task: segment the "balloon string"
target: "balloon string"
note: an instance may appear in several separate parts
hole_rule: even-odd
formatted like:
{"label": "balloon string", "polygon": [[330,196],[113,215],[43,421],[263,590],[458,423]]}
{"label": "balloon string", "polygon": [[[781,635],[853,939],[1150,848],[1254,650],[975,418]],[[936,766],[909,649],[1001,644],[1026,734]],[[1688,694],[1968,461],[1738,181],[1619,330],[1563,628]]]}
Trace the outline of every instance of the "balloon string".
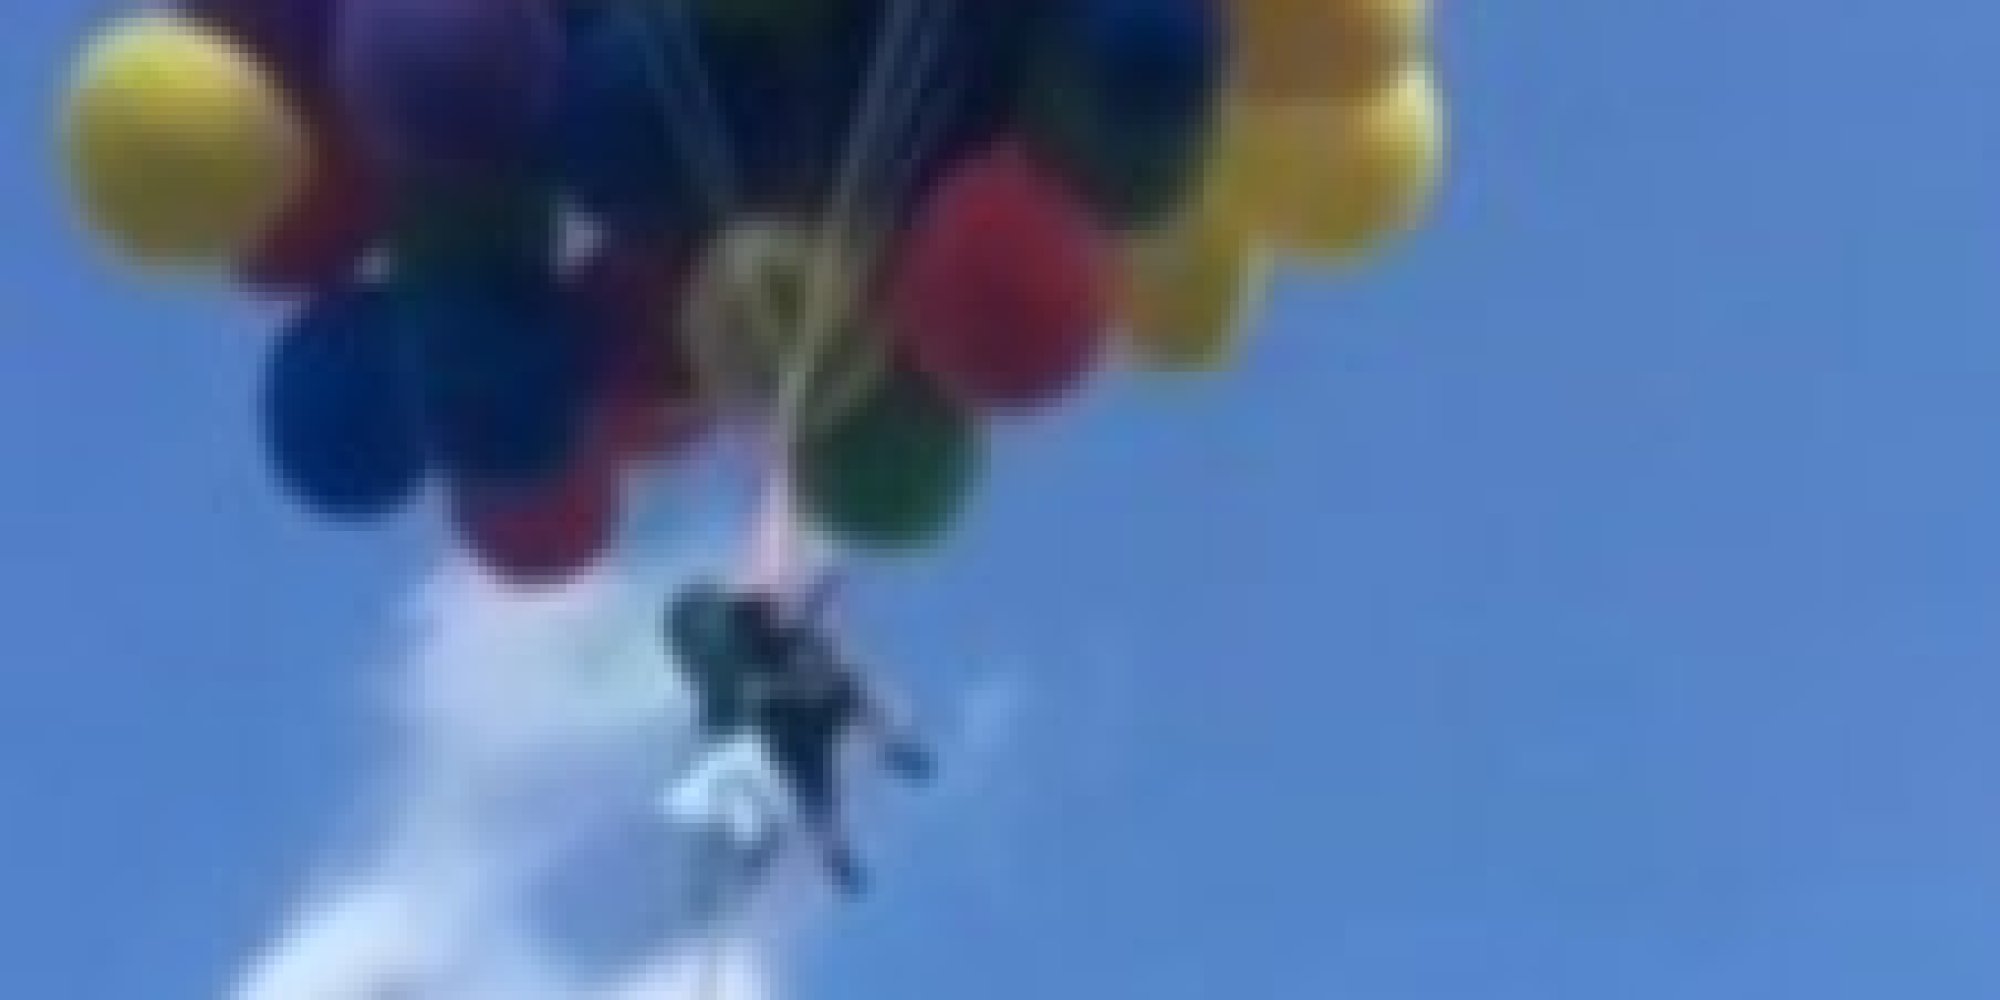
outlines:
{"label": "balloon string", "polygon": [[843,175],[818,235],[813,310],[808,316],[809,350],[791,395],[796,407],[804,389],[802,384],[845,317],[837,314],[832,279],[839,241],[852,238],[859,206],[870,177],[882,171],[883,153],[915,112],[917,99],[927,91],[926,83],[945,24],[944,13],[923,17],[934,8],[942,13],[943,5],[920,0],[902,0],[879,42],[875,75],[853,128]]}
{"label": "balloon string", "polygon": [[[946,123],[951,104],[962,90],[961,81],[953,77],[928,93],[912,115],[908,132],[910,141],[902,145],[900,154],[881,172],[883,190],[893,193],[913,185],[933,139],[937,138]],[[897,221],[883,218],[869,228],[855,232],[852,237],[858,256],[879,268]]]}
{"label": "balloon string", "polygon": [[[668,135],[692,170],[716,219],[726,223],[740,207],[742,177],[716,97],[714,76],[691,29],[688,12],[662,4],[657,28],[646,19],[646,9],[636,5],[630,9],[646,35],[668,34],[674,47],[671,60],[651,43],[646,46],[649,81],[661,106]],[[755,516],[744,573],[750,585],[783,592],[797,556],[797,522],[792,506],[783,442],[767,456],[764,493]],[[746,291],[750,322],[766,330],[776,330],[784,321],[776,301],[778,290],[766,283],[753,281]],[[671,78],[676,70],[684,87],[676,87]],[[734,266],[726,260],[715,263],[729,272]],[[635,5],[648,0],[624,0]]]}
{"label": "balloon string", "polygon": [[851,235],[864,187],[871,174],[889,175],[881,161],[903,119],[919,118],[916,97],[925,95],[925,69],[934,61],[943,25],[941,16],[925,17],[935,0],[892,0],[889,16],[878,35],[831,202],[810,247],[804,307],[795,317],[797,340],[782,365],[775,409],[765,495],[752,542],[751,576],[785,590],[809,572],[791,478],[791,464],[809,395],[839,330],[852,319],[854,288],[845,302],[834,280],[843,239]]}
{"label": "balloon string", "polygon": [[[679,149],[711,210],[720,218],[730,211],[736,198],[733,156],[728,137],[716,119],[707,68],[678,13],[662,3],[657,18],[649,17],[643,0],[625,0],[627,10],[643,37],[644,62],[649,83],[658,102],[669,142]],[[660,51],[661,35],[671,40],[674,50],[672,59]]]}
{"label": "balloon string", "polygon": [[768,460],[763,488],[753,527],[747,574],[752,586],[782,593],[789,591],[801,563],[800,527],[794,505],[789,465],[781,452]]}
{"label": "balloon string", "polygon": [[[916,115],[916,99],[926,91],[925,83],[938,54],[949,12],[935,0],[891,0],[890,17],[880,32],[831,203],[813,243],[807,307],[800,319],[800,340],[783,370],[776,424],[788,439],[797,433],[812,383],[841,329],[851,320],[858,289],[849,289],[848,301],[841,301],[834,274],[845,241],[852,237],[857,209],[869,176],[882,171],[882,158],[898,128]],[[866,273],[852,276],[865,287]]]}
{"label": "balloon string", "polygon": [[[889,365],[887,348],[880,357],[871,356],[841,364],[829,356],[836,345],[835,338],[854,317],[855,304],[850,302],[844,311],[821,312],[818,326],[809,318],[803,328],[818,331],[818,339],[807,342],[786,371],[792,380],[790,413],[777,422],[794,436],[809,428],[815,416],[806,409],[812,400],[857,401]],[[907,142],[897,144],[900,151],[879,174],[883,191],[893,194],[912,184],[923,162],[931,140],[940,132],[951,104],[961,89],[955,78],[926,93],[906,132]],[[878,272],[897,221],[885,217],[863,226],[858,221],[848,226],[847,253],[858,262],[853,279],[859,286],[868,286]],[[837,251],[829,246],[815,250],[817,267],[820,255],[829,255]],[[889,336],[884,329],[876,335]],[[829,310],[842,310],[837,304]]]}
{"label": "balloon string", "polygon": [[[659,103],[668,137],[697,176],[695,180],[717,221],[733,217],[742,202],[743,171],[720,108],[713,70],[709,67],[691,25],[691,14],[676,4],[657,3],[659,24],[652,23],[643,4],[651,0],[624,0],[650,43],[663,33],[671,40],[674,51],[671,59],[654,44],[645,45],[648,80]],[[750,290],[748,305],[754,322],[772,330],[781,322],[775,289],[758,284]]]}
{"label": "balloon string", "polygon": [[[801,529],[794,505],[789,462],[812,384],[840,329],[852,319],[853,300],[843,302],[834,278],[843,239],[854,236],[855,218],[866,184],[873,174],[900,186],[920,161],[922,150],[913,143],[896,143],[903,155],[883,163],[899,127],[923,123],[928,133],[944,99],[923,84],[934,69],[948,15],[945,6],[932,0],[891,0],[891,13],[878,36],[833,196],[810,251],[804,308],[790,318],[778,315],[777,289],[760,283],[748,290],[751,321],[773,331],[788,321],[796,323],[794,345],[781,367],[763,497],[753,531],[748,572],[752,578],[782,589],[803,563]],[[662,108],[669,140],[680,149],[717,218],[727,219],[738,207],[741,177],[715,95],[713,76],[682,12],[660,13],[677,58],[669,59],[648,44],[648,77]],[[855,248],[868,263],[856,280],[865,280],[872,271],[887,227]],[[660,33],[639,6],[631,10],[648,36]]]}

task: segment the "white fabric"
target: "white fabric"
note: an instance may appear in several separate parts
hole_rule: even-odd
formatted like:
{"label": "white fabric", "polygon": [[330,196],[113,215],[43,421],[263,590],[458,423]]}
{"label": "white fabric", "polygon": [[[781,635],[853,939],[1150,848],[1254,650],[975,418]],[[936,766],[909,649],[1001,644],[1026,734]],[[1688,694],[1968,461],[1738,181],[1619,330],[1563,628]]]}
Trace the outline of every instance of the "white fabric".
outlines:
{"label": "white fabric", "polygon": [[740,846],[749,849],[769,840],[789,817],[791,802],[764,742],[753,732],[745,732],[717,741],[703,749],[687,772],[667,790],[662,806],[670,822],[701,832],[723,834]]}

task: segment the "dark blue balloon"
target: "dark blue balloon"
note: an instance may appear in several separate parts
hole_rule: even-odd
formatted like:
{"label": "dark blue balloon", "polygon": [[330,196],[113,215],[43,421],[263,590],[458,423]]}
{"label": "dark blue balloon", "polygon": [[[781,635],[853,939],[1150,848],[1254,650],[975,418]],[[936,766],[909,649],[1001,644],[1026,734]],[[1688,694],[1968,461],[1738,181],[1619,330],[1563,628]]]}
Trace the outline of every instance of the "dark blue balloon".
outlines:
{"label": "dark blue balloon", "polygon": [[1043,54],[1055,17],[1063,8],[1054,0],[930,0],[944,7],[946,26],[931,88],[946,99],[941,115],[927,131],[931,150],[954,161],[984,149],[1017,129],[1033,69]]}
{"label": "dark blue balloon", "polygon": [[[757,24],[692,15],[696,44],[715,87],[743,204],[757,209],[817,213],[828,209],[846,182],[862,220],[893,227],[948,167],[1011,131],[1016,122],[1031,52],[1043,42],[1052,0],[824,0],[807,23]],[[896,65],[879,92],[874,81],[887,59]],[[872,116],[872,127],[865,136],[859,126]]]}
{"label": "dark blue balloon", "polygon": [[[1048,0],[858,0],[845,23],[844,53],[852,68],[852,101],[840,121],[842,158],[870,99],[882,100],[868,157],[859,176],[860,194],[871,216],[892,227],[908,218],[925,191],[954,164],[997,140],[1013,124],[1036,19]],[[881,92],[869,91],[885,54],[900,63],[892,86]]]}
{"label": "dark blue balloon", "polygon": [[1083,59],[1081,83],[1095,89],[1102,105],[1134,119],[1137,126],[1161,129],[1197,128],[1207,116],[1222,70],[1223,25],[1214,0],[1081,0],[1074,5],[1073,39]]}
{"label": "dark blue balloon", "polygon": [[339,520],[366,520],[383,516],[404,504],[420,485],[425,465],[415,418],[401,332],[393,323],[389,297],[376,288],[343,288],[311,304],[275,346],[267,369],[262,401],[266,446],[279,480],[307,506]]}
{"label": "dark blue balloon", "polygon": [[704,203],[687,149],[695,122],[687,111],[689,95],[677,90],[665,33],[674,27],[664,19],[677,16],[645,4],[597,3],[566,14],[567,42],[561,89],[548,148],[563,191],[610,230],[638,236],[681,235],[700,230],[713,206]]}
{"label": "dark blue balloon", "polygon": [[522,269],[480,275],[450,271],[406,278],[400,283],[398,320],[414,345],[424,439],[433,457],[462,484],[491,489],[530,489],[551,480],[567,467],[583,437],[594,386],[588,349],[575,324],[573,307],[547,274]]}
{"label": "dark blue balloon", "polygon": [[843,20],[829,25],[827,31],[808,38],[787,32],[746,31],[735,25],[696,20],[691,26],[702,67],[708,72],[721,122],[735,200],[741,208],[753,211],[817,212],[826,208],[859,104],[866,59],[858,54],[850,26]]}
{"label": "dark blue balloon", "polygon": [[751,9],[734,0],[672,4],[579,3],[567,7],[569,66],[551,152],[565,187],[577,201],[627,233],[666,220],[696,220],[684,229],[706,230],[727,213],[764,212],[819,215],[831,207],[858,140],[871,80],[885,54],[899,66],[874,112],[878,119],[853,179],[855,207],[865,218],[892,225],[945,168],[1013,130],[1032,52],[1045,42],[1054,0],[772,0],[773,10]]}
{"label": "dark blue balloon", "polygon": [[1037,66],[1027,113],[1037,139],[1070,173],[1110,222],[1123,228],[1159,222],[1189,191],[1207,152],[1225,58],[1225,26],[1215,0],[1074,0],[1051,26],[1045,54]]}

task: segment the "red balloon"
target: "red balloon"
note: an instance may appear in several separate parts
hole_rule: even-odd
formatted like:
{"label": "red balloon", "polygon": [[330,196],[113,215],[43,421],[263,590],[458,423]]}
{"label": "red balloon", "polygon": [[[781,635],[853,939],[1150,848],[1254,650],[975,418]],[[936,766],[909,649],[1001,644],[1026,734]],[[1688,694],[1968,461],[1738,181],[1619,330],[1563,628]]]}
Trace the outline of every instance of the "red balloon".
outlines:
{"label": "red balloon", "polygon": [[606,446],[590,447],[563,476],[529,491],[501,491],[456,484],[451,495],[452,513],[460,538],[482,565],[510,583],[534,588],[563,583],[591,565],[614,545],[619,520],[622,482],[619,467]]}
{"label": "red balloon", "polygon": [[598,250],[570,279],[597,344],[600,428],[613,452],[626,460],[639,460],[673,454],[695,441],[705,427],[695,367],[682,326],[682,304],[689,274],[688,255],[673,250],[613,242]]}
{"label": "red balloon", "polygon": [[383,229],[386,212],[382,183],[348,137],[323,120],[314,130],[314,152],[305,186],[244,264],[244,278],[259,289],[279,293],[293,293],[326,287],[352,276],[358,264]]}
{"label": "red balloon", "polygon": [[917,363],[949,390],[974,404],[1023,409],[1050,402],[1073,387],[1094,366],[1113,309],[1114,260],[1106,238],[1076,194],[1019,147],[1008,143],[964,164],[942,181],[910,229],[889,292],[895,330]]}

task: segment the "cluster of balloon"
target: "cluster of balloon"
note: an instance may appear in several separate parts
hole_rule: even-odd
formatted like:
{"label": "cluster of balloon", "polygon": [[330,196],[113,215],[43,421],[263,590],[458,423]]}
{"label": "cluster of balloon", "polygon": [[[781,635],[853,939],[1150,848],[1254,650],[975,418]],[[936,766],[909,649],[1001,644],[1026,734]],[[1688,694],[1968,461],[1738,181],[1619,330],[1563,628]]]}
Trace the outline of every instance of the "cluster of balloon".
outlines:
{"label": "cluster of balloon", "polygon": [[436,489],[462,542],[499,574],[532,584],[567,578],[615,545],[622,502],[637,476],[731,426],[764,431],[798,508],[822,530],[863,551],[913,552],[943,537],[974,488],[987,423],[1045,410],[1081,388],[1125,330],[1125,355],[1156,369],[1211,369],[1231,358],[1269,253],[1345,261],[1410,227],[1435,187],[1442,138],[1440,98],[1426,56],[1427,0],[171,0],[108,23],[81,54],[63,117],[63,140],[81,212],[113,249],[145,269],[234,276],[249,292],[285,302],[291,317],[271,347],[261,415],[276,477],[308,507],[336,521],[373,522]]}
{"label": "cluster of balloon", "polygon": [[1210,371],[1233,362],[1274,258],[1338,265],[1359,262],[1416,226],[1431,204],[1441,179],[1446,133],[1445,105],[1429,51],[1433,0],[1229,0],[1234,53],[1217,107],[1218,122],[1198,190],[1172,222],[1130,248],[1125,261],[1122,307],[1135,356],[1152,369]]}

